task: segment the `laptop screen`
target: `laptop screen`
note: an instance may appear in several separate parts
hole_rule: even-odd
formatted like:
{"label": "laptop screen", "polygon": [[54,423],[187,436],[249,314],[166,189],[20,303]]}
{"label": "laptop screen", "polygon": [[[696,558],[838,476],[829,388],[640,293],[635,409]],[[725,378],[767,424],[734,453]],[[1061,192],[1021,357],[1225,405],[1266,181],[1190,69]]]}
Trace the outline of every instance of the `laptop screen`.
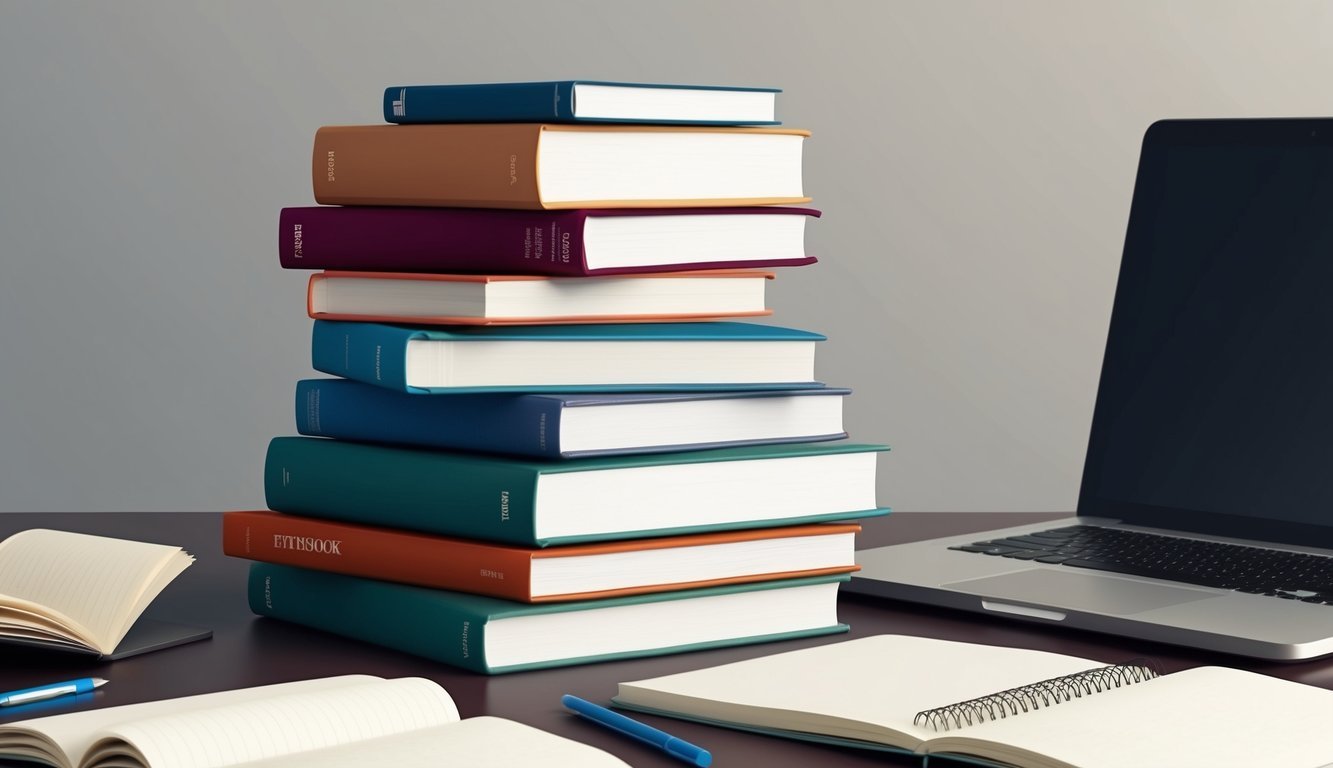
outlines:
{"label": "laptop screen", "polygon": [[1150,127],[1142,151],[1079,499],[1079,514],[1115,517],[1137,524],[1316,546],[1333,546],[1333,119],[1168,121]]}

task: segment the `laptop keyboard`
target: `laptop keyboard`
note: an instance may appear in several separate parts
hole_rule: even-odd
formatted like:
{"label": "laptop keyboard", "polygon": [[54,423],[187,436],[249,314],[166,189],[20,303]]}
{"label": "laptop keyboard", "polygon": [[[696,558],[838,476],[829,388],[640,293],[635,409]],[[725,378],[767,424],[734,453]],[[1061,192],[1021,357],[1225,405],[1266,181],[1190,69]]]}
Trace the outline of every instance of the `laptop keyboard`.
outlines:
{"label": "laptop keyboard", "polygon": [[1190,539],[1094,526],[1072,526],[953,547],[949,549],[1024,560],[1135,575],[1333,606],[1333,557]]}

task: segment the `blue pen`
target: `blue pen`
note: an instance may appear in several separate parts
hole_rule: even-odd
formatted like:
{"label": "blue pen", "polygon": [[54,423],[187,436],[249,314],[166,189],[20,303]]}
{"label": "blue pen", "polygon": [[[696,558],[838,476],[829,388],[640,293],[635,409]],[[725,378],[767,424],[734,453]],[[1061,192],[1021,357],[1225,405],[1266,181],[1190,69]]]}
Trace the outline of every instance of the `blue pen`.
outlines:
{"label": "blue pen", "polygon": [[66,695],[87,693],[107,683],[107,680],[98,678],[84,678],[4,693],[0,693],[0,707],[20,705]]}
{"label": "blue pen", "polygon": [[711,754],[706,750],[625,716],[572,695],[564,695],[561,700],[563,705],[575,713],[598,724],[646,743],[664,751],[668,754],[700,768],[708,768],[711,764]]}

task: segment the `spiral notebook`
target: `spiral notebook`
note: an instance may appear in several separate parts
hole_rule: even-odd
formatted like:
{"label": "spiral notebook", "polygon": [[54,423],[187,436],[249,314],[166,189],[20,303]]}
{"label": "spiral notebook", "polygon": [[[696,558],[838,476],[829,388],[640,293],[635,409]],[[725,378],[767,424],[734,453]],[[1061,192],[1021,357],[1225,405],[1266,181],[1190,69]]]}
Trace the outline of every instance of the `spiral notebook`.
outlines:
{"label": "spiral notebook", "polygon": [[1204,667],[1159,676],[1148,662],[1111,665],[1063,654],[896,635],[880,635],[769,656],[691,672],[621,684],[613,703],[623,708],[810,741],[920,755],[928,765],[932,756],[968,763],[1029,768],[1118,768],[1154,765],[1216,768],[1279,765],[1285,768],[1316,768],[1333,763],[1333,732],[1326,725],[1333,708],[1333,691],[1230,668]]}

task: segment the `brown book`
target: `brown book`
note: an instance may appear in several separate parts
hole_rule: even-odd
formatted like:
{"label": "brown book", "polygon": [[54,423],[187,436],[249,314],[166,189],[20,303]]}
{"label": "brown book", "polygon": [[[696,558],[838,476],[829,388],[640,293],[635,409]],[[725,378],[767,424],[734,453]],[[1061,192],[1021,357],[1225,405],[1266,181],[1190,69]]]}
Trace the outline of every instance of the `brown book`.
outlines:
{"label": "brown book", "polygon": [[312,163],[314,196],[320,204],[356,205],[449,206],[522,209],[719,206],[804,203],[800,156],[807,131],[771,128],[652,126],[600,126],[521,123],[345,126],[322,127],[316,133]]}
{"label": "brown book", "polygon": [[855,571],[853,539],[859,524],[822,524],[758,529],[545,548],[527,548],[392,529],[321,520],[266,511],[234,511],[223,514],[223,553],[240,558],[534,603],[579,600],[850,572]]}

